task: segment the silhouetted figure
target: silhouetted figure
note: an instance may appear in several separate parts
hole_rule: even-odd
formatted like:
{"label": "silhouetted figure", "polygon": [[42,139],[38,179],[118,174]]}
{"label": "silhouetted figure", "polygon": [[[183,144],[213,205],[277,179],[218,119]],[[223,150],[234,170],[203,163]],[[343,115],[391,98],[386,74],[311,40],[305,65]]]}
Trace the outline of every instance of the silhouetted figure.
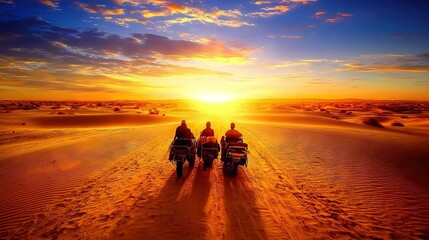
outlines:
{"label": "silhouetted figure", "polygon": [[233,140],[237,141],[241,140],[242,136],[242,134],[237,130],[235,130],[235,124],[233,121],[230,125],[230,130],[228,130],[225,134],[225,140],[226,142],[235,141]]}
{"label": "silhouetted figure", "polygon": [[[181,125],[176,128],[176,132],[173,140],[172,145],[185,145],[191,148],[191,154],[195,154],[195,145],[194,141],[196,140],[190,141],[186,139],[195,139],[195,138],[191,131],[187,126],[185,120],[181,120]],[[173,160],[173,154],[170,150],[169,160]]]}
{"label": "silhouetted figure", "polygon": [[206,136],[206,137],[210,136],[214,136],[214,131],[211,127],[211,124],[209,120],[206,124],[206,128],[201,132],[201,136]]}
{"label": "silhouetted figure", "polygon": [[221,160],[224,161],[226,157],[226,150],[227,146],[234,145],[243,146],[247,148],[247,144],[242,142],[244,141],[242,139],[242,134],[237,130],[235,130],[235,124],[233,121],[230,125],[230,130],[229,130],[226,132],[224,137],[222,137],[221,141],[222,153]]}
{"label": "silhouetted figure", "polygon": [[194,139],[194,136],[189,128],[187,127],[185,119],[184,121],[183,119],[180,126],[176,128],[176,131],[174,139],[179,138],[183,138]]}

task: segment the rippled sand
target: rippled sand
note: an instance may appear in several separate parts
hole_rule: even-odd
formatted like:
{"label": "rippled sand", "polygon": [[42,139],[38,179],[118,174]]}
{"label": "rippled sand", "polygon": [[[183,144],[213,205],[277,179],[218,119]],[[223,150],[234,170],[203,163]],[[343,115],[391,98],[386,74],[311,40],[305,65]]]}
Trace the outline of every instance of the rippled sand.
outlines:
{"label": "rippled sand", "polygon": [[[387,103],[291,103],[275,102],[243,103],[234,114],[208,114],[167,102],[157,106],[167,112],[167,117],[143,115],[132,105],[121,105],[121,113],[108,113],[106,109],[72,110],[65,115],[51,114],[52,108],[44,108],[27,111],[17,110],[2,114],[1,126],[0,191],[0,236],[7,238],[114,239],[159,239],[185,236],[189,239],[315,239],[361,238],[400,239],[406,238],[425,239],[429,237],[429,225],[427,219],[429,212],[429,135],[426,105],[408,103],[404,106]],[[174,130],[182,118],[186,118],[195,135],[203,129],[207,120],[211,120],[216,136],[221,137],[233,120],[249,145],[250,155],[248,168],[240,167],[237,178],[224,175],[219,160],[209,171],[203,171],[199,163],[192,170],[185,164],[185,176],[177,180],[174,167],[167,159],[169,144],[174,134]],[[361,120],[367,117],[377,119],[385,128],[364,125]],[[406,126],[399,128],[389,124],[399,120]]]}

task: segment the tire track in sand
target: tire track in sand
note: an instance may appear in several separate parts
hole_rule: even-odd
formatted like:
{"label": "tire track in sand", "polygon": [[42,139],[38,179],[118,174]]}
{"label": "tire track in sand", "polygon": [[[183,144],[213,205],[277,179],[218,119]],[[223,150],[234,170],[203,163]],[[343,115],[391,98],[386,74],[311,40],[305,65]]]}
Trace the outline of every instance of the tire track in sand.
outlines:
{"label": "tire track in sand", "polygon": [[[373,235],[374,231],[367,226],[360,224],[350,216],[341,203],[327,196],[313,188],[305,182],[298,182],[287,174],[287,170],[282,167],[280,160],[273,155],[265,144],[259,140],[248,129],[242,128],[246,140],[252,148],[251,157],[251,167],[248,172],[252,180],[258,187],[262,191],[266,191],[264,207],[265,206],[278,214],[266,222],[282,222],[281,227],[283,231],[286,227],[290,231],[291,225],[295,234],[290,236],[292,239],[347,238],[378,238]],[[391,233],[391,229],[379,229],[378,237],[385,238],[395,237]],[[305,157],[305,153],[299,151],[299,148],[292,146],[286,155],[292,154],[298,157]]]}

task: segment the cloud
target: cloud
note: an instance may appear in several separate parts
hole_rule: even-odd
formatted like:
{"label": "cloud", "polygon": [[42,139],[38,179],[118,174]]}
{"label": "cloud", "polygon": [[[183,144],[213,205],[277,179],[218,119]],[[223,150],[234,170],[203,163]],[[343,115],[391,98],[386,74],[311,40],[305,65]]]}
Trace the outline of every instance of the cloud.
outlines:
{"label": "cloud", "polygon": [[0,0],[0,3],[10,4],[14,4],[14,0]]}
{"label": "cloud", "polygon": [[112,1],[119,5],[129,4],[134,6],[138,6],[146,4],[155,5],[163,5],[167,4],[167,0],[114,0]]}
{"label": "cloud", "polygon": [[[310,2],[317,2],[317,0],[288,0],[291,2],[297,3],[306,4]],[[283,2],[287,2],[287,0],[283,0]]]}
{"label": "cloud", "polygon": [[145,25],[149,23],[149,21],[145,19],[135,18],[128,17],[122,18],[114,18],[110,16],[106,16],[105,19],[105,20],[110,21],[127,28],[129,27],[129,23],[136,23]]}
{"label": "cloud", "polygon": [[327,19],[326,22],[329,23],[337,23],[342,21],[346,18],[352,17],[353,15],[349,13],[338,12],[336,17],[332,17]]}
{"label": "cloud", "polygon": [[280,15],[285,13],[291,9],[287,6],[285,5],[276,5],[278,6],[260,8],[262,11],[253,12],[246,14],[246,16],[253,17],[257,17],[266,18],[271,17],[276,15]]}
{"label": "cloud", "polygon": [[303,59],[305,60],[300,60],[301,62],[312,63],[317,63],[328,62],[332,62],[326,59]]}
{"label": "cloud", "polygon": [[59,4],[59,0],[39,0],[40,3],[41,1],[41,3],[51,7],[54,8],[58,8]]}
{"label": "cloud", "polygon": [[398,72],[421,73],[425,73],[429,72],[429,53],[422,53],[424,54],[412,55],[398,55],[394,54],[374,55],[365,55],[350,61],[345,62],[342,66],[345,67],[337,70],[341,71],[364,72]]}
{"label": "cloud", "polygon": [[348,13],[339,12],[338,15],[342,17],[352,17],[352,14]]}
{"label": "cloud", "polygon": [[315,13],[315,16],[318,17],[325,15],[326,15],[326,12],[322,11],[319,11]]}
{"label": "cloud", "polygon": [[269,67],[278,68],[286,68],[300,66],[307,65],[309,64],[305,62],[295,61],[297,62],[289,61],[283,61],[283,62],[275,64],[269,65]]}
{"label": "cloud", "polygon": [[[103,88],[109,85],[120,86],[128,82],[122,82],[117,79],[139,79],[151,77],[200,76],[226,76],[230,73],[197,67],[179,66],[180,60],[203,60],[203,61],[240,64],[248,61],[248,54],[253,50],[237,44],[233,45],[214,39],[197,42],[182,40],[175,40],[162,36],[150,34],[135,33],[125,37],[93,29],[80,30],[57,27],[39,18],[32,18],[0,22],[0,36],[10,36],[1,39],[2,43],[0,50],[0,78],[3,86],[3,80],[15,80],[17,86],[31,86],[49,89],[61,89],[61,83],[68,89],[79,89],[85,86],[94,86]],[[80,76],[88,80],[88,84],[78,81]],[[96,76],[106,82],[95,81]],[[125,21],[135,21],[132,19],[121,19]]]}
{"label": "cloud", "polygon": [[[171,18],[163,21],[167,26],[177,24],[183,24],[193,22],[199,22],[204,24],[209,23],[214,24],[220,26],[235,27],[250,26],[256,26],[254,24],[239,20],[238,18],[243,15],[240,11],[236,9],[232,10],[223,10],[218,8],[214,8],[209,11],[204,10],[204,9],[192,6],[183,5],[176,3],[168,3],[159,10],[153,10],[145,9],[141,11],[134,10],[133,12],[140,12],[144,18],[150,18],[169,17]],[[174,16],[176,15],[182,15],[180,16]]]}
{"label": "cloud", "polygon": [[[79,31],[73,29],[56,27],[42,20],[33,18],[6,22],[1,22],[0,27],[0,33],[11,37],[2,39],[2,47],[0,54],[38,58],[45,58],[48,56],[58,56],[59,60],[63,57],[76,60],[80,56],[84,57],[89,56],[93,58],[111,58],[113,55],[131,59],[152,57],[154,55],[161,59],[203,59],[207,61],[230,60],[241,60],[243,63],[248,61],[247,56],[251,50],[243,46],[231,46],[222,41],[214,40],[204,43],[200,43],[182,40],[173,40],[169,38],[152,34],[143,34],[139,33],[131,34],[131,37],[121,37],[117,35],[99,31],[96,29],[90,29]],[[130,18],[123,21],[135,21]]]}
{"label": "cloud", "polygon": [[[216,7],[210,9],[206,9],[197,4],[196,0],[191,2],[181,1],[153,0],[112,0],[119,5],[127,5],[132,8],[129,12],[133,14],[139,13],[145,19],[150,19],[157,29],[161,30],[165,30],[173,25],[183,25],[191,23],[212,24],[223,27],[232,27],[237,28],[245,26],[256,26],[256,24],[242,19],[246,17],[257,17],[266,18],[287,13],[291,8],[311,2],[315,2],[318,0],[260,0],[253,2],[256,5],[265,5],[256,11],[244,13],[237,9],[220,9]],[[80,4],[82,9],[94,13],[102,13],[105,7],[104,5],[94,5]]]}
{"label": "cloud", "polygon": [[280,36],[274,35],[270,35],[267,37],[272,38],[277,38],[292,39],[301,39],[302,37],[303,36],[297,35],[278,35]]}
{"label": "cloud", "polygon": [[253,3],[257,5],[269,4],[273,1],[267,0],[260,0]]}
{"label": "cloud", "polygon": [[303,37],[299,35],[283,35],[281,36],[280,37],[280,38],[293,39],[300,39]]}
{"label": "cloud", "polygon": [[100,4],[93,4],[77,3],[77,6],[89,13],[99,13],[103,15],[123,15],[125,14],[125,10],[123,9],[109,9],[105,7],[107,6]]}
{"label": "cloud", "polygon": [[343,60],[333,59],[335,60],[330,59],[316,58],[312,59],[303,59],[295,61],[284,61],[279,63],[268,65],[271,67],[279,68],[283,68],[299,66],[314,64],[332,64],[336,65],[344,63],[344,61]]}

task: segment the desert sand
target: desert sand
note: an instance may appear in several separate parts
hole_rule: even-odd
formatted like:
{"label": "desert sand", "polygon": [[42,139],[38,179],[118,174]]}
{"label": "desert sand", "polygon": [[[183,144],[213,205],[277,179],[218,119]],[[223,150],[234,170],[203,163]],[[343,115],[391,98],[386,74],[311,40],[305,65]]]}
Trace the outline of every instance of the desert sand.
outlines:
{"label": "desert sand", "polygon": [[[224,107],[203,107],[184,101],[119,102],[34,102],[0,101],[0,238],[9,239],[429,239],[429,102],[365,101],[292,101],[266,100],[237,103],[233,110],[226,112]],[[174,167],[168,160],[168,148],[181,119],[185,119],[196,137],[209,119],[219,139],[229,127],[229,122],[234,121],[249,147],[249,167],[239,167],[238,177],[223,175],[221,162],[217,160],[211,169],[203,171],[199,160],[194,168],[184,167],[184,176],[177,178]],[[148,114],[152,108],[157,108],[160,114]]]}

